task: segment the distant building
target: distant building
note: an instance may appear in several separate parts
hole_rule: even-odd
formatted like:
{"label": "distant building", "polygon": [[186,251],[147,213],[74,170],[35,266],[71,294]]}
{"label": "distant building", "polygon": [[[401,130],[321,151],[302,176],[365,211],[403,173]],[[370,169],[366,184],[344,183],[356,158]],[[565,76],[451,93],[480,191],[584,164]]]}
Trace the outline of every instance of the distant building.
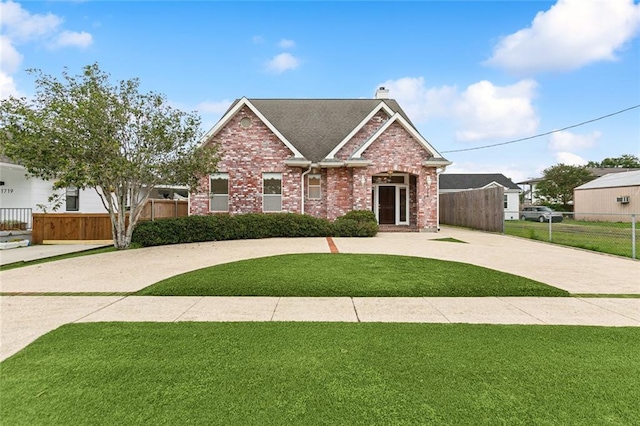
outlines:
{"label": "distant building", "polygon": [[607,174],[574,189],[574,210],[576,220],[606,221],[613,222],[630,222],[632,213],[640,216],[640,170],[619,172]]}
{"label": "distant building", "polygon": [[[541,177],[537,178],[532,178],[517,183],[523,190],[524,196],[523,205],[535,205],[539,204],[541,200],[536,196],[537,184],[541,182],[544,178]],[[617,173],[621,173],[640,170],[640,169],[630,168],[587,168],[594,178],[598,178],[608,174]]]}

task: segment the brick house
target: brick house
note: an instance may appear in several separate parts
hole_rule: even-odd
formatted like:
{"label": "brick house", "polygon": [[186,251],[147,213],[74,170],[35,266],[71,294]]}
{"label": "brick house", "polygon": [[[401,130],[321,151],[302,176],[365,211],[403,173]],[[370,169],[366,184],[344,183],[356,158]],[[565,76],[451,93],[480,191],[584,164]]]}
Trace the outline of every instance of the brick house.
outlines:
{"label": "brick house", "polygon": [[190,214],[199,215],[222,213],[238,214],[253,212],[288,212],[308,214],[332,220],[352,210],[373,209],[380,224],[387,228],[437,230],[438,174],[450,163],[419,133],[396,101],[388,98],[388,90],[380,88],[373,99],[237,99],[221,119],[203,138],[202,144],[219,143],[221,158],[216,172],[203,178],[202,186],[209,191],[192,194],[190,200]]}

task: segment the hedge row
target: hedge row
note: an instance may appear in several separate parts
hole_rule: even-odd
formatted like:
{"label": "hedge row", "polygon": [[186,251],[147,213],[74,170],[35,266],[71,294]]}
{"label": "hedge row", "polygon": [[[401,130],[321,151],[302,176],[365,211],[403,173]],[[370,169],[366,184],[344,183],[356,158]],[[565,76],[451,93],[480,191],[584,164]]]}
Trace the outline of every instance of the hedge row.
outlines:
{"label": "hedge row", "polygon": [[223,214],[207,216],[191,216],[142,222],[137,225],[132,238],[132,242],[145,246],[152,246],[209,241],[217,241],[243,239],[254,239],[276,237],[324,237],[329,236],[360,237],[371,237],[376,235],[378,228],[374,213],[370,211],[352,211],[338,218],[333,222],[312,216],[289,213],[263,214],[255,213],[236,215]]}

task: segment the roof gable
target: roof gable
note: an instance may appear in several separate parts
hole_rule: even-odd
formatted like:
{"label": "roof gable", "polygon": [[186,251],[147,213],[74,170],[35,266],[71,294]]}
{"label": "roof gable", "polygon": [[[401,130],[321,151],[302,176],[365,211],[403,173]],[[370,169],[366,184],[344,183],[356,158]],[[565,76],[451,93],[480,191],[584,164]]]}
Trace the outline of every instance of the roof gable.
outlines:
{"label": "roof gable", "polygon": [[318,163],[326,158],[331,159],[378,111],[383,111],[391,117],[397,113],[404,121],[405,125],[412,129],[413,133],[418,134],[410,120],[395,100],[389,99],[252,99],[242,98],[235,101],[218,123],[202,138],[202,144],[218,133],[241,108],[246,105],[286,144],[296,157]]}
{"label": "roof gable", "polygon": [[383,101],[378,106],[371,111],[348,135],[347,134],[344,138],[326,157],[328,159],[335,159],[335,155],[362,129],[376,114],[382,110],[390,117],[392,117],[394,113]]}
{"label": "roof gable", "polygon": [[251,101],[244,97],[233,104],[225,114],[212,129],[207,132],[201,140],[201,144],[204,144],[217,134],[235,115],[239,111],[245,106],[249,108],[293,153],[294,157],[303,157],[303,155],[259,110],[255,107]]}
{"label": "roof gable", "polygon": [[439,185],[440,189],[476,189],[488,187],[492,184],[497,184],[509,189],[521,190],[519,186],[515,184],[512,180],[506,177],[502,174],[454,174],[442,173],[439,178]]}
{"label": "roof gable", "polygon": [[386,130],[394,123],[398,123],[421,145],[435,158],[443,158],[442,155],[421,136],[412,124],[405,120],[403,116],[398,113],[396,113],[387,121],[363,144],[352,154],[351,158],[360,158],[365,150],[379,138],[383,135]]}

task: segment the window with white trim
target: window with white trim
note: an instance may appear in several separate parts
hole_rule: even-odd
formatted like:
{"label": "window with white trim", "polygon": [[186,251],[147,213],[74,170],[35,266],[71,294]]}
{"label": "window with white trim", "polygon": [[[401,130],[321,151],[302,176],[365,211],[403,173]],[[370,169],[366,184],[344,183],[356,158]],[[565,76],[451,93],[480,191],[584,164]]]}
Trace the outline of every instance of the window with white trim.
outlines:
{"label": "window with white trim", "polygon": [[321,199],[321,174],[308,174],[307,190],[307,194],[309,199]]}
{"label": "window with white trim", "polygon": [[210,212],[227,212],[229,209],[229,177],[228,173],[214,173],[210,175]]}
{"label": "window with white trim", "polygon": [[508,196],[509,195],[505,194],[504,193],[503,198],[504,209],[507,209],[508,207]]}
{"label": "window with white trim", "polygon": [[278,212],[282,211],[282,173],[263,173],[263,212]]}
{"label": "window with white trim", "polygon": [[79,211],[79,189],[76,187],[70,186],[72,187],[67,187],[65,193],[66,211]]}

